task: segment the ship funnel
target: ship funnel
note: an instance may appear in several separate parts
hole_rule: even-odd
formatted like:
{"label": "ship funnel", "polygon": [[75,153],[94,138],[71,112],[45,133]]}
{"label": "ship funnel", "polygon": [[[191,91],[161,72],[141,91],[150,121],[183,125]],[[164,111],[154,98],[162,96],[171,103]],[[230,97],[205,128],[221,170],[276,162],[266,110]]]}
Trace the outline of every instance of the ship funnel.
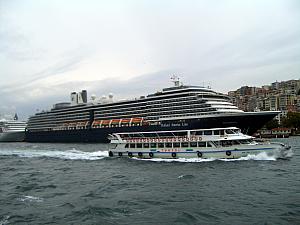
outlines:
{"label": "ship funnel", "polygon": [[81,95],[82,95],[82,99],[83,103],[87,103],[87,91],[86,90],[82,90]]}
{"label": "ship funnel", "polygon": [[87,91],[85,90],[80,91],[82,92],[75,93],[77,92],[72,92],[71,95],[71,105],[75,105],[85,103],[87,103]]}
{"label": "ship funnel", "polygon": [[76,92],[72,92],[71,95],[71,105],[77,105],[78,104],[78,100],[77,93]]}

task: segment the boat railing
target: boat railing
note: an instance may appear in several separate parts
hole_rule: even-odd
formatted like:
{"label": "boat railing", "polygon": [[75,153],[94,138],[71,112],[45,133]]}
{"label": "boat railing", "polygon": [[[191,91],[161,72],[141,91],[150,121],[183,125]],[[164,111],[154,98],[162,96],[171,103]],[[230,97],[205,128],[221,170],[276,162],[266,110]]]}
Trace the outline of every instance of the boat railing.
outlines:
{"label": "boat railing", "polygon": [[118,140],[117,136],[113,134],[109,134],[107,138],[109,140]]}
{"label": "boat railing", "polygon": [[185,136],[187,137],[162,137],[144,138],[143,137],[137,138],[123,138],[121,139],[129,143],[148,143],[171,142],[183,142],[198,141],[202,141],[202,137],[200,136],[196,137],[189,137]]}
{"label": "boat railing", "polygon": [[210,140],[226,140],[231,137],[230,136],[226,136],[215,135],[213,136],[207,137],[209,136],[193,136],[187,137],[189,136],[170,137],[121,137],[122,140],[130,141],[135,142],[141,141],[142,142],[174,142],[193,141]]}

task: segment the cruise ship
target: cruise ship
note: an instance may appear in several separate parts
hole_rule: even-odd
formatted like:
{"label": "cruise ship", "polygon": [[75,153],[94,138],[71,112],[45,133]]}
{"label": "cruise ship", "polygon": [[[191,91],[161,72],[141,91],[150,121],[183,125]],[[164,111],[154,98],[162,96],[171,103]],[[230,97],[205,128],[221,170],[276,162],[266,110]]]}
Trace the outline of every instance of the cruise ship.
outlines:
{"label": "cruise ship", "polygon": [[0,119],[0,142],[17,142],[24,141],[25,137],[25,133],[26,123],[25,121],[19,121],[17,115],[16,113],[14,119],[8,119],[10,120],[4,119]]}
{"label": "cruise ship", "polygon": [[51,110],[37,113],[29,118],[27,127],[25,133],[25,140],[29,142],[94,142],[105,143],[109,142],[108,135],[113,133],[132,132],[161,131],[197,129],[219,128],[232,126],[240,128],[243,132],[250,135],[260,128],[268,121],[275,117],[280,112],[276,111],[246,112],[239,109],[230,102],[229,96],[214,91],[208,87],[184,85],[180,82],[178,78],[173,77],[174,85],[146,96],[141,96],[135,99],[114,101],[112,93],[107,97],[103,96],[98,100],[95,96],[91,96],[91,101],[87,102],[87,90],[78,93],[74,92],[71,93],[71,102],[59,103],[55,104]]}

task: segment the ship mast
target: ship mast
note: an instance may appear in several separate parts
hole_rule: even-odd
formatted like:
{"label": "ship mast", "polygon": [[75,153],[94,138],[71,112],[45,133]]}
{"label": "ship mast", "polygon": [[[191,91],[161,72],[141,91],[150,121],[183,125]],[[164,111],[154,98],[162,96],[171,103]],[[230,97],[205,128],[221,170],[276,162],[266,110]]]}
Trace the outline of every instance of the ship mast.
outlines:
{"label": "ship mast", "polygon": [[175,87],[179,87],[180,85],[180,78],[178,76],[174,75],[170,77],[172,78],[171,79],[174,84]]}
{"label": "ship mast", "polygon": [[14,120],[18,121],[16,120],[18,120],[18,116],[16,112],[14,118]]}

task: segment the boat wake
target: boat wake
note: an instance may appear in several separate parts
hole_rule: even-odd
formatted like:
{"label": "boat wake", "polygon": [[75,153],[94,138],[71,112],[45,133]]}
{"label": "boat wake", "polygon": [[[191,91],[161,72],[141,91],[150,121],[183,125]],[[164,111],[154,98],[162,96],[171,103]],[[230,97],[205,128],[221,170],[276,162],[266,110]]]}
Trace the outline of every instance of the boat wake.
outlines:
{"label": "boat wake", "polygon": [[74,149],[70,150],[63,151],[57,150],[7,150],[1,150],[0,152],[0,156],[16,156],[26,158],[40,158],[44,157],[49,158],[55,158],[71,160],[99,160],[108,157],[108,151],[107,151],[85,152]]}
{"label": "boat wake", "polygon": [[[15,156],[25,158],[44,158],[42,157],[50,158],[54,158],[70,160],[99,160],[108,157],[108,151],[85,152],[74,149],[62,151],[58,150],[39,150],[36,149],[32,150],[0,150],[0,156]],[[205,158],[207,159],[199,158],[184,158],[170,159],[158,158],[144,159],[134,157],[130,159],[136,160],[158,162],[178,162],[197,163],[201,162],[222,161],[226,162],[239,161],[255,160],[256,161],[275,161],[278,159],[286,159],[292,157],[293,153],[292,150],[284,152],[284,155],[279,153],[270,155],[264,152],[256,155],[248,155],[248,156],[235,159],[227,159]]]}
{"label": "boat wake", "polygon": [[283,156],[280,154],[274,154],[270,155],[265,152],[255,155],[248,155],[248,156],[235,159],[226,159],[208,158],[204,159],[200,158],[183,158],[171,159],[155,158],[149,159],[133,158],[131,159],[144,161],[163,162],[170,162],[199,163],[203,162],[220,161],[228,162],[241,161],[251,161],[249,160],[258,161],[275,161],[278,159],[285,159],[291,157],[293,154],[291,150],[290,150]]}

